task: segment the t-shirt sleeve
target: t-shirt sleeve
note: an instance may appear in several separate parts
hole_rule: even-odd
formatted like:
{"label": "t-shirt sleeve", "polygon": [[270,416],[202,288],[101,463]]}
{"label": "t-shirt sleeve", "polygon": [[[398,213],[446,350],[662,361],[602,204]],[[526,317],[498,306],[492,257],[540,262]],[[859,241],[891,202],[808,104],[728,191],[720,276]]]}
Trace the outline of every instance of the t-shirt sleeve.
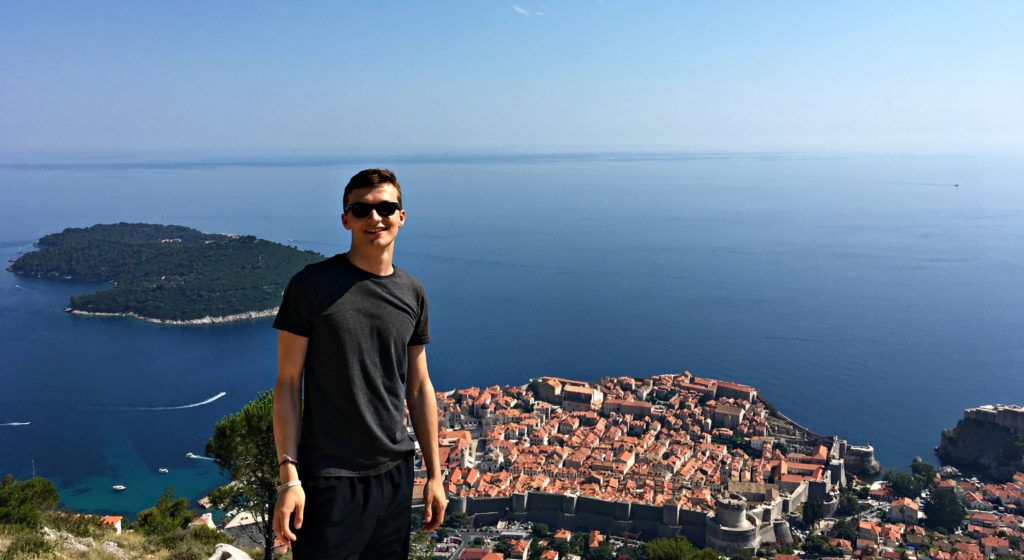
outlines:
{"label": "t-shirt sleeve", "polygon": [[304,275],[300,272],[291,279],[285,290],[280,308],[273,324],[273,328],[286,331],[304,337],[310,337],[312,331],[313,317],[313,298],[310,288],[304,280]]}
{"label": "t-shirt sleeve", "polygon": [[409,346],[422,345],[428,344],[430,340],[428,322],[428,308],[427,299],[424,291],[420,290],[418,298],[419,314],[412,334],[408,344]]}

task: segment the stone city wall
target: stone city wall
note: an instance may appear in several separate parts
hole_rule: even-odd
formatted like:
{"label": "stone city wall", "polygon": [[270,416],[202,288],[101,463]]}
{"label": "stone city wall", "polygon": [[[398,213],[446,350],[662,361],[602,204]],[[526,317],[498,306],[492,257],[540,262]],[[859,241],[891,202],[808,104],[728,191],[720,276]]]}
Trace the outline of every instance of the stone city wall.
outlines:
{"label": "stone city wall", "polygon": [[973,419],[1002,426],[1010,429],[1018,433],[1024,433],[1024,407],[1012,405],[987,405],[979,407],[965,410],[965,418]]}
{"label": "stone city wall", "polygon": [[638,533],[645,539],[664,537],[671,538],[681,534],[698,546],[704,546],[707,513],[679,507],[675,505],[656,506],[598,499],[593,497],[554,494],[532,491],[524,493],[518,493],[506,498],[452,498],[448,511],[464,513],[472,517],[474,526],[490,525],[503,518],[544,523],[553,528],[563,528],[572,531],[598,530],[606,534],[619,535],[626,533]]}

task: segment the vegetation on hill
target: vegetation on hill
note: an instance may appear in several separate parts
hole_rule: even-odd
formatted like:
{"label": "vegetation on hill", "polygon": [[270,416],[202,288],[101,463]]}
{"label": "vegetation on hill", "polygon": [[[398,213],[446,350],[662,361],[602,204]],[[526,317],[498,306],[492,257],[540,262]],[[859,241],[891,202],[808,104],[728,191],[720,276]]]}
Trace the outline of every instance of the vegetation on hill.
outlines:
{"label": "vegetation on hill", "polygon": [[[58,510],[59,496],[52,482],[40,477],[18,480],[7,474],[0,485],[0,560],[32,560],[40,558],[106,560],[113,558],[147,558],[153,560],[202,560],[208,558],[217,544],[231,542],[230,538],[220,531],[203,526],[186,528],[196,514],[188,508],[186,499],[176,497],[170,487],[152,508],[142,511],[130,531],[117,535],[113,527],[102,522],[99,517]],[[110,542],[113,546],[99,544]]]}
{"label": "vegetation on hill", "polygon": [[0,523],[30,527],[39,527],[44,512],[54,510],[59,502],[59,496],[55,486],[51,481],[41,477],[34,477],[21,481],[15,480],[12,475],[7,474],[0,483]]}
{"label": "vegetation on hill", "polygon": [[246,235],[208,234],[184,226],[118,223],[66,229],[60,233],[43,236],[36,245],[40,250],[20,256],[9,268],[13,272],[37,277],[109,282],[114,285],[110,289],[71,298],[69,309],[94,313],[132,313],[142,317],[170,321],[185,321],[211,317],[221,317],[276,308],[289,278],[304,266],[321,259],[322,255]]}
{"label": "vegetation on hill", "polygon": [[924,501],[923,509],[926,516],[925,523],[930,528],[943,530],[949,533],[958,529],[963,525],[966,516],[966,509],[961,499],[952,489],[946,488],[935,489]]}
{"label": "vegetation on hill", "polygon": [[172,487],[168,485],[155,506],[140,512],[134,525],[135,529],[147,535],[154,536],[163,536],[185,527],[195,516],[195,512],[188,509],[188,501],[184,498],[176,498]]}
{"label": "vegetation on hill", "polygon": [[239,411],[223,418],[215,425],[213,434],[206,446],[206,453],[213,457],[219,467],[228,474],[233,482],[212,492],[210,497],[215,506],[225,510],[246,509],[254,515],[256,522],[247,527],[254,529],[264,544],[264,559],[269,560],[273,558],[273,545],[275,538],[272,526],[273,511],[276,503],[279,471],[273,432],[273,394],[269,391],[261,393]]}
{"label": "vegetation on hill", "polygon": [[645,546],[647,560],[719,560],[720,556],[709,548],[698,549],[682,536],[673,539],[661,538],[650,541]]}
{"label": "vegetation on hill", "polygon": [[924,461],[919,457],[915,457],[913,461],[909,466],[911,472],[888,470],[883,479],[888,482],[890,492],[897,498],[905,498],[918,499],[924,491],[934,487],[936,480],[936,470],[934,466]]}

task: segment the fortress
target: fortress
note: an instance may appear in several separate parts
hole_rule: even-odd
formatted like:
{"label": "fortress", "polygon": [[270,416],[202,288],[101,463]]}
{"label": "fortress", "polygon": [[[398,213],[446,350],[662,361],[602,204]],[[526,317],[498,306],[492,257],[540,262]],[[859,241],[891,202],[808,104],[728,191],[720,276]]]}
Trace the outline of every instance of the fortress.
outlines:
{"label": "fortress", "polygon": [[1024,469],[1024,406],[995,404],[966,409],[962,418],[953,429],[943,431],[941,441],[935,452],[943,462],[965,468],[976,470],[995,480],[1009,480],[1018,469]]}
{"label": "fortress", "polygon": [[[789,521],[813,500],[821,515],[828,516],[835,514],[838,503],[837,488],[828,481],[821,483],[802,482],[795,484],[730,483],[710,510],[697,510],[674,502],[659,506],[608,500],[570,494],[563,495],[532,491],[492,498],[457,497],[450,500],[448,512],[468,514],[473,520],[474,526],[492,525],[503,519],[534,522],[578,532],[597,530],[607,534],[627,535],[644,539],[669,538],[682,535],[697,547],[707,546],[725,554],[732,554],[741,549],[755,549],[769,543],[793,543]],[[841,461],[836,466],[843,477]]]}
{"label": "fortress", "polygon": [[974,408],[966,409],[964,417],[968,419],[973,419],[982,422],[998,425],[1009,429],[1016,433],[1024,434],[1024,408],[1023,406],[997,404],[995,405],[985,405]]}

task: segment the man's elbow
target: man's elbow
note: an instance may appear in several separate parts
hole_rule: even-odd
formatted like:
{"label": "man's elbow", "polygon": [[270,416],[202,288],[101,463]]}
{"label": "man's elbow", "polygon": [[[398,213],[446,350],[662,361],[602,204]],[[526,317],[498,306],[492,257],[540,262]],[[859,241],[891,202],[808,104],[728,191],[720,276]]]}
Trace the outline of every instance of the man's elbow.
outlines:
{"label": "man's elbow", "polygon": [[291,376],[287,376],[279,375],[275,381],[274,390],[275,397],[282,397],[290,395],[298,395],[301,387],[301,380]]}
{"label": "man's elbow", "polygon": [[423,379],[425,380],[415,384],[411,384],[407,387],[406,400],[411,412],[415,409],[425,408],[434,402],[433,392],[433,388],[428,377]]}

